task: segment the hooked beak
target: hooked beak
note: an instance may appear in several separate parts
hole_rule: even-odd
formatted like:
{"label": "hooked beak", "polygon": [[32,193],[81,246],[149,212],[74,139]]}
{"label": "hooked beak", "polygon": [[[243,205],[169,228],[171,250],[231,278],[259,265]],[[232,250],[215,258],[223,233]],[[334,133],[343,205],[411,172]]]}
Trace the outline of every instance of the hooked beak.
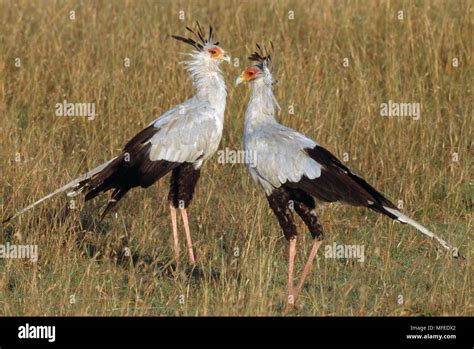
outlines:
{"label": "hooked beak", "polygon": [[226,62],[230,63],[231,59],[230,56],[226,55],[222,58],[225,62]]}
{"label": "hooked beak", "polygon": [[237,86],[241,83],[245,81],[245,80],[242,76],[241,74],[236,80],[235,82],[235,86]]}

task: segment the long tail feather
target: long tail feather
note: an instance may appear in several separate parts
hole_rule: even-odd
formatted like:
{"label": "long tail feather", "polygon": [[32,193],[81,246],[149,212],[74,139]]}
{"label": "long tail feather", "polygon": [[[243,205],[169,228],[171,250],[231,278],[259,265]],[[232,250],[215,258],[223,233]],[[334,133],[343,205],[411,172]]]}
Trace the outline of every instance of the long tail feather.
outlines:
{"label": "long tail feather", "polygon": [[[6,223],[24,213],[46,200],[56,195],[65,191],[76,187],[83,181],[91,177],[106,167],[109,163],[115,159],[114,158],[98,166],[92,170],[81,176],[68,183],[60,188],[40,199],[31,204],[24,208],[18,211],[14,214],[3,220],[1,224]],[[76,194],[76,192],[68,193],[68,196],[72,196]]]}
{"label": "long tail feather", "polygon": [[384,209],[396,217],[399,222],[408,224],[412,226],[425,235],[435,240],[445,249],[451,252],[455,258],[460,257],[459,253],[458,248],[452,246],[443,239],[437,235],[409,217],[405,215],[399,211],[393,208],[383,206]]}

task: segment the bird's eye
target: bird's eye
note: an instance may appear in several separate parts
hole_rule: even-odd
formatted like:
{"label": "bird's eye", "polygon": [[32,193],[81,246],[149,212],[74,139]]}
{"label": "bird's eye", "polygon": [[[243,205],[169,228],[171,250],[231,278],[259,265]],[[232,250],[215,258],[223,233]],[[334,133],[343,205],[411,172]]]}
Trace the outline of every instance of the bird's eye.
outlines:
{"label": "bird's eye", "polygon": [[214,50],[210,50],[210,53],[213,55],[217,54],[216,53],[216,51]]}
{"label": "bird's eye", "polygon": [[248,75],[253,76],[254,74],[254,72],[250,72],[252,71],[248,72]]}

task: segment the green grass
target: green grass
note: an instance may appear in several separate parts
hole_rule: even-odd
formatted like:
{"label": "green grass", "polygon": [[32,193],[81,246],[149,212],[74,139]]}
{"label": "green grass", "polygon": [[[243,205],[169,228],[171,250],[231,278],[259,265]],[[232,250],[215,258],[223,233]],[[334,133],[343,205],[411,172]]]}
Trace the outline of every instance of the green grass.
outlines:
{"label": "green grass", "polygon": [[[193,94],[191,83],[179,61],[186,46],[170,38],[170,34],[185,34],[184,27],[197,21],[217,27],[217,38],[233,58],[240,58],[240,66],[222,66],[228,89],[225,128],[221,148],[242,149],[243,115],[249,96],[249,88],[233,86],[256,42],[275,42],[275,94],[283,110],[278,120],[307,134],[341,158],[349,153],[347,165],[396,202],[403,199],[404,211],[461,249],[467,260],[464,267],[415,230],[368,211],[339,205],[328,205],[318,211],[326,233],[325,243],[365,245],[365,263],[342,259],[326,259],[321,252],[303,290],[299,307],[289,315],[473,315],[472,290],[472,118],[472,1],[277,1],[234,2],[228,1],[142,1],[54,2],[0,1],[0,29],[1,213],[4,217],[117,154],[128,139],[156,117]],[[171,272],[172,252],[167,197],[167,178],[145,191],[133,190],[121,201],[118,212],[99,223],[97,213],[105,198],[84,205],[78,198],[76,210],[68,210],[68,197],[56,197],[1,228],[0,243],[38,244],[40,256],[36,265],[24,260],[0,259],[0,315],[284,315],[286,283],[287,244],[262,192],[252,183],[243,165],[219,165],[216,155],[206,164],[190,211],[191,225],[200,272],[187,272],[185,255],[176,276]],[[421,119],[380,117],[379,105],[388,101],[421,103]],[[96,119],[56,116],[54,106],[65,99],[71,102],[96,102]],[[311,242],[303,223],[299,222],[297,270],[302,267]],[[123,66],[125,56],[132,60],[129,69]],[[397,11],[404,10],[404,21],[397,20]],[[69,20],[69,11],[76,10],[76,20]],[[288,20],[288,11],[295,12],[295,20]],[[288,114],[289,105],[295,106],[295,115]],[[459,67],[453,67],[452,58],[459,58]],[[185,21],[178,20],[181,9],[186,15]],[[349,68],[341,65],[345,57],[349,58]],[[21,58],[21,67],[15,67],[15,58]],[[457,153],[460,161],[452,162],[452,154]]]}

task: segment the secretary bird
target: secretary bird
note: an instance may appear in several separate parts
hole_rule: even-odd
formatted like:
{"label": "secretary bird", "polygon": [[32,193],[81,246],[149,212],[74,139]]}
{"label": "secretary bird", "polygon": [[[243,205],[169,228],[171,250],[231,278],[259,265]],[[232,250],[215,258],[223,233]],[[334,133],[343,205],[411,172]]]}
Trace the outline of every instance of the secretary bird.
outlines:
{"label": "secretary bird", "polygon": [[[314,198],[323,202],[341,202],[355,206],[363,206],[389,217],[401,223],[408,223],[429,237],[436,240],[442,247],[458,256],[458,251],[441,238],[399,211],[391,201],[386,198],[363,179],[352,172],[327,150],[311,139],[292,129],[279,124],[275,119],[275,109],[278,105],[271,87],[275,82],[272,76],[272,62],[271,55],[257,44],[257,51],[248,58],[258,63],[247,68],[236,80],[236,86],[242,82],[251,82],[252,92],[245,114],[244,135],[244,146],[245,154],[253,154],[252,161],[246,161],[248,171],[255,182],[264,190],[270,206],[276,216],[286,238],[289,242],[288,281],[288,292],[287,305],[294,306],[307,275],[310,271],[314,259],[324,237],[323,230],[316,215]],[[307,226],[313,238],[312,247],[296,288],[293,283],[294,263],[296,251],[297,228],[290,208],[293,208]]]}
{"label": "secretary bird", "polygon": [[85,202],[102,193],[113,190],[107,206],[101,215],[101,220],[131,188],[138,187],[147,188],[171,171],[170,189],[168,196],[171,218],[174,253],[177,263],[180,253],[177,225],[176,208],[180,209],[184,227],[190,265],[196,265],[188,219],[187,208],[193,198],[193,194],[200,175],[200,169],[203,163],[215,153],[222,137],[224,114],[226,103],[226,87],[219,66],[222,61],[230,61],[229,57],[214,39],[211,26],[207,39],[201,27],[197,22],[197,31],[187,28],[196,38],[184,37],[173,35],[173,38],[191,45],[194,49],[186,54],[191,58],[183,62],[190,74],[197,93],[191,98],[169,110],[132,138],[125,146],[118,156],[76,179],[4,220],[6,222],[51,197],[66,190],[73,189],[69,196],[85,191]]}

